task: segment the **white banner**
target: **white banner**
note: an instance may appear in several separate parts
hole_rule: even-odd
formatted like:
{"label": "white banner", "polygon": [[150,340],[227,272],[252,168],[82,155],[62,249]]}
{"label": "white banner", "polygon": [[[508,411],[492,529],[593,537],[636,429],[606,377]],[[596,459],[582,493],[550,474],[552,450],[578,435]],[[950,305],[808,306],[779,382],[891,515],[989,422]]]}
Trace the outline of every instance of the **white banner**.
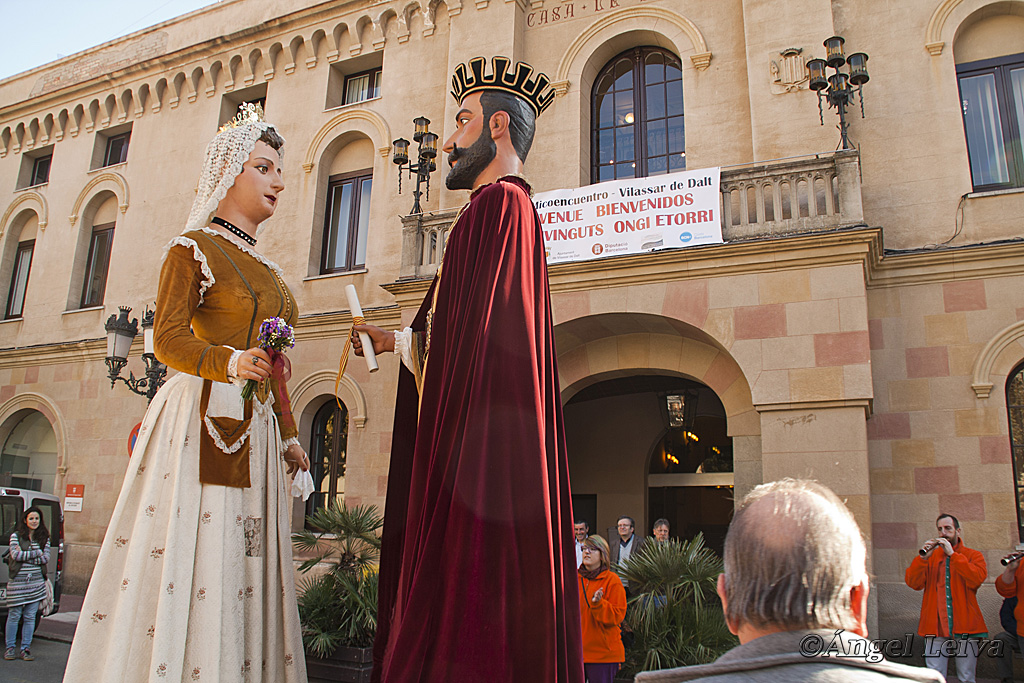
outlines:
{"label": "white banner", "polygon": [[550,264],[722,242],[720,207],[720,167],[645,178],[610,181],[573,189],[558,190],[536,194],[533,199],[543,225],[547,260]]}

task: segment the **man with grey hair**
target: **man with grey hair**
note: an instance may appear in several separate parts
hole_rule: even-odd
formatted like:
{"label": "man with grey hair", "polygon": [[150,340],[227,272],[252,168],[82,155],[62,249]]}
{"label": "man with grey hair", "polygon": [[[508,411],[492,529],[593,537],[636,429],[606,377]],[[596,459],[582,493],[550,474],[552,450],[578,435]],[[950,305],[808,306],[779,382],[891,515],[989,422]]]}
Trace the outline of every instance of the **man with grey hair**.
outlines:
{"label": "man with grey hair", "polygon": [[643,673],[636,677],[637,683],[672,683],[695,680],[754,683],[766,682],[845,681],[879,683],[883,681],[943,681],[935,671],[887,662],[865,637],[868,587],[865,543],[855,520],[839,498],[827,488],[813,481],[787,479],[758,486],[740,502],[725,540],[724,573],[718,576],[717,588],[730,631],[739,637],[740,644],[711,664]]}

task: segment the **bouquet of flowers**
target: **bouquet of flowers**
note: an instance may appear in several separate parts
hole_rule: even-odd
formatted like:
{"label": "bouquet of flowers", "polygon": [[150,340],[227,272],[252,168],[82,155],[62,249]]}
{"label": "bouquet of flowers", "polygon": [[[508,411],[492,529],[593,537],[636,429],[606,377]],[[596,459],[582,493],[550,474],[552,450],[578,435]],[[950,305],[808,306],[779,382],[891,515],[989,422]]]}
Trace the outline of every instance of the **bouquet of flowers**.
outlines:
{"label": "bouquet of flowers", "polygon": [[[293,328],[283,319],[279,317],[264,319],[260,327],[257,342],[260,347],[268,352],[276,369],[279,364],[278,355],[283,354],[286,349],[294,347],[295,341]],[[251,379],[246,382],[241,393],[243,400],[250,400],[253,396],[259,382]]]}

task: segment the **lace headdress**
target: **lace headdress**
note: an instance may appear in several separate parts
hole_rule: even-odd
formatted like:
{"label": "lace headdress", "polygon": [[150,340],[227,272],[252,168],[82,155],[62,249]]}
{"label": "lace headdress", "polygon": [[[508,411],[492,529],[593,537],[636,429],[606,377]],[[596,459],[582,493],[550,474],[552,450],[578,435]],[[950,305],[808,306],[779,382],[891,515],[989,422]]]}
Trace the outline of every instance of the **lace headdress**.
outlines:
{"label": "lace headdress", "polygon": [[[187,221],[186,230],[197,229],[207,226],[216,209],[234,183],[262,134],[272,126],[263,120],[263,109],[257,104],[248,103],[243,105],[237,117],[223,126],[207,147],[202,171],[197,188],[197,195]],[[264,223],[257,227],[257,235],[264,229]]]}

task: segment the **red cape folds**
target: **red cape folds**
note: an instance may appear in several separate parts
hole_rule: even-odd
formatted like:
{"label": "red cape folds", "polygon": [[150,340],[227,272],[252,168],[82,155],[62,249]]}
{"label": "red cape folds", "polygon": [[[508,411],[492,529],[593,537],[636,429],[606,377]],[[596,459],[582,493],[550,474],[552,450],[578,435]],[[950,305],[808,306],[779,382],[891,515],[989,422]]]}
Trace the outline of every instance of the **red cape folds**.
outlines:
{"label": "red cape folds", "polygon": [[583,683],[582,649],[568,470],[556,368],[544,245],[540,222],[522,179],[507,177],[477,190],[448,238],[441,280],[435,280],[412,326],[422,331],[435,287],[439,287],[418,420],[416,386],[411,372],[401,368],[383,535],[374,680],[386,683]]}

